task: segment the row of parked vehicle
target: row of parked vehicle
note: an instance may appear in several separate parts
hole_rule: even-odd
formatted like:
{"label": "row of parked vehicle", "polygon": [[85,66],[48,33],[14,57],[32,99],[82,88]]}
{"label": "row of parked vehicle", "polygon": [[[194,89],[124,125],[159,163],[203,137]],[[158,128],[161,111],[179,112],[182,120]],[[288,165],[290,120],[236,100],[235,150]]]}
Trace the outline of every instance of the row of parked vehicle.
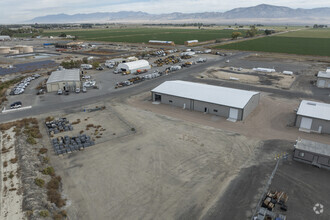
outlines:
{"label": "row of parked vehicle", "polygon": [[28,77],[24,79],[14,87],[13,88],[10,92],[9,95],[18,95],[24,93],[25,89],[30,83],[33,80],[40,77],[40,75],[39,74],[35,74],[33,75]]}

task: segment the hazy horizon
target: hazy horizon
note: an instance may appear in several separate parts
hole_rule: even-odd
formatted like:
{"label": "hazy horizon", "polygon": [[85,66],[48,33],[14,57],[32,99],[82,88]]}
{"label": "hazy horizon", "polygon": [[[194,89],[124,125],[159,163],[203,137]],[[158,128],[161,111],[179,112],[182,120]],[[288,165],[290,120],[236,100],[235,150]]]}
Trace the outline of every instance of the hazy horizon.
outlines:
{"label": "hazy horizon", "polygon": [[183,1],[165,0],[154,1],[146,0],[129,0],[125,1],[113,0],[102,0],[95,2],[84,0],[59,0],[55,1],[45,0],[31,0],[27,2],[23,2],[16,0],[2,0],[0,3],[0,24],[11,24],[24,22],[39,16],[43,16],[53,14],[60,14],[62,13],[71,15],[81,13],[109,12],[128,11],[140,11],[155,14],[159,14],[177,12],[187,13],[216,12],[222,12],[241,7],[249,7],[261,4],[267,4],[295,8],[302,8],[307,9],[323,7],[330,7],[330,2],[327,0],[311,1],[313,2],[302,0],[294,0],[289,2],[282,0],[261,0],[245,1],[241,0],[235,1],[224,0],[220,2],[215,0],[181,0]]}

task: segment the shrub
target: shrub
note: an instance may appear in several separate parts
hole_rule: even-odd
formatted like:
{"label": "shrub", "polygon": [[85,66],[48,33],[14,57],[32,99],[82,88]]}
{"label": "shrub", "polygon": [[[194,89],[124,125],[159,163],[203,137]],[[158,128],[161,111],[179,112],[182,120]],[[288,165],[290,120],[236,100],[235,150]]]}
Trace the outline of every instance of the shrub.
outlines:
{"label": "shrub", "polygon": [[9,177],[11,180],[14,176],[13,171],[11,171],[9,175]]}
{"label": "shrub", "polygon": [[56,206],[60,208],[64,206],[65,206],[66,202],[64,199],[62,199],[61,195],[57,190],[51,189],[47,191],[47,197],[50,202],[55,204]]}
{"label": "shrub", "polygon": [[30,135],[27,139],[27,143],[28,143],[32,145],[33,145],[37,144],[36,140],[31,136]]}
{"label": "shrub", "polygon": [[130,128],[132,129],[130,130],[134,132],[135,130],[135,128]]}
{"label": "shrub", "polygon": [[49,167],[45,168],[42,172],[43,174],[53,176],[55,175],[55,171],[53,167]]}
{"label": "shrub", "polygon": [[61,179],[61,177],[59,176],[55,177],[50,178],[52,179],[47,183],[47,189],[52,190],[58,190],[60,185]]}
{"label": "shrub", "polygon": [[47,118],[46,116],[45,122],[49,122],[54,120],[54,117],[50,116],[48,116]]}
{"label": "shrub", "polygon": [[42,179],[38,178],[35,179],[35,184],[39,186],[39,187],[43,187],[45,183],[46,182]]}
{"label": "shrub", "polygon": [[72,122],[72,125],[79,124],[81,122],[80,119],[75,120],[77,121]]}
{"label": "shrub", "polygon": [[39,213],[40,216],[45,218],[49,216],[49,212],[46,210],[41,210]]}
{"label": "shrub", "polygon": [[48,163],[49,161],[49,157],[43,157],[43,161],[44,163]]}
{"label": "shrub", "polygon": [[8,178],[7,177],[3,177],[3,180],[4,182],[7,181]]}
{"label": "shrub", "polygon": [[44,154],[48,152],[48,149],[46,148],[41,148],[39,151],[40,154]]}
{"label": "shrub", "polygon": [[10,158],[10,162],[13,164],[17,162],[18,158],[16,157],[11,159]]}
{"label": "shrub", "polygon": [[3,167],[7,167],[8,166],[8,162],[6,161],[3,162]]}

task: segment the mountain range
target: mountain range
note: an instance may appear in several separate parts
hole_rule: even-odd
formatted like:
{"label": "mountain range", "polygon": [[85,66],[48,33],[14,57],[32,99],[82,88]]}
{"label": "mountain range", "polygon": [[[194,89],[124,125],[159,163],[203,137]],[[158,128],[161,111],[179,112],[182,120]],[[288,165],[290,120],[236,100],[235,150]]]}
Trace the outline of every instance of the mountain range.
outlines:
{"label": "mountain range", "polygon": [[75,15],[62,14],[48,15],[34,18],[26,23],[102,23],[106,22],[149,23],[171,23],[194,22],[228,23],[237,23],[241,22],[248,23],[291,24],[312,24],[317,23],[326,24],[330,23],[330,7],[307,9],[295,9],[287,7],[262,4],[253,7],[237,8],[224,12],[183,13],[178,12],[163,14],[151,14],[143,12],[128,11],[112,12],[100,12],[85,14],[73,14]]}

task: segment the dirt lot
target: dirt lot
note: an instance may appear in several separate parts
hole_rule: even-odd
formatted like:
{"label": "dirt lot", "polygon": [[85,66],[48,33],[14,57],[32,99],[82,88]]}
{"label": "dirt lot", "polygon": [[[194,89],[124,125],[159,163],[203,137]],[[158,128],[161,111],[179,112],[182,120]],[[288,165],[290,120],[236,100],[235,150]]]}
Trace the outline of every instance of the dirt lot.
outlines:
{"label": "dirt lot", "polygon": [[227,118],[220,117],[210,114],[205,114],[200,112],[185,110],[181,108],[163,104],[156,105],[151,103],[151,96],[149,92],[135,97],[129,100],[129,104],[145,110],[157,113],[203,125],[221,129],[232,132],[238,133],[248,137],[263,140],[278,139],[294,141],[299,137],[306,139],[327,143],[330,141],[330,135],[299,132],[298,128],[292,126],[295,120],[295,114],[294,110],[298,108],[301,100],[290,100],[282,98],[274,97],[266,93],[261,93],[260,103],[256,109],[243,121],[238,121],[234,123],[225,119]]}
{"label": "dirt lot", "polygon": [[[220,196],[225,188],[241,168],[248,164],[249,157],[254,154],[254,148],[260,145],[259,141],[247,138],[241,135],[160,115],[124,104],[119,104],[115,106],[108,106],[102,115],[96,115],[94,120],[104,120],[114,125],[116,122],[106,119],[106,114],[118,114],[135,127],[137,132],[121,138],[116,138],[90,148],[85,151],[62,157],[54,156],[53,161],[58,174],[62,176],[64,191],[70,200],[69,215],[73,219],[197,219],[203,216]],[[86,113],[75,113],[75,117],[84,118]]]}
{"label": "dirt lot", "polygon": [[295,76],[290,76],[282,74],[277,72],[273,73],[258,73],[254,71],[247,69],[241,69],[228,67],[216,69],[213,66],[198,76],[199,77],[207,79],[233,80],[238,81],[242,83],[265,86],[287,89],[290,88],[295,79]]}

